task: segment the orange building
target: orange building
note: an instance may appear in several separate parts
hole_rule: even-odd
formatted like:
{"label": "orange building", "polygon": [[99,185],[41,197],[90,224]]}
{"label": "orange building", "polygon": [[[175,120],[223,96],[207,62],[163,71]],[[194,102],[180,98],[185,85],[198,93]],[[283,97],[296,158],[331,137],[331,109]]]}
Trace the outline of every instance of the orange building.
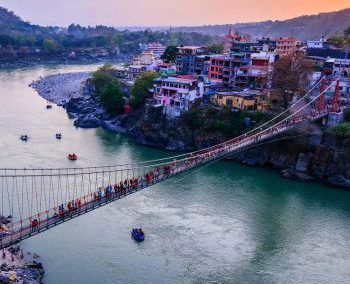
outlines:
{"label": "orange building", "polygon": [[288,37],[290,38],[281,38],[276,41],[276,51],[277,55],[282,56],[284,56],[292,54],[297,50],[297,43],[296,38],[292,37]]}
{"label": "orange building", "polygon": [[211,58],[210,59],[209,72],[208,76],[210,80],[215,81],[222,81],[223,77],[223,70],[224,66],[225,56],[221,55],[213,55],[209,57]]}

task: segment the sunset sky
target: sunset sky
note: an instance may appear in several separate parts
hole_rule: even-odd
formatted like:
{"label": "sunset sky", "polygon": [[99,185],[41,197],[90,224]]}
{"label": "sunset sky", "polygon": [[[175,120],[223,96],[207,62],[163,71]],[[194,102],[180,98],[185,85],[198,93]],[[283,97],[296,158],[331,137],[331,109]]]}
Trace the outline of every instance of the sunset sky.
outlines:
{"label": "sunset sky", "polygon": [[92,25],[101,24],[115,26],[132,26],[187,25],[217,24],[256,21],[271,19],[286,19],[301,15],[338,10],[350,7],[350,0],[226,0],[0,0],[0,5],[13,11],[24,19],[36,24],[65,26],[73,22],[85,25]]}

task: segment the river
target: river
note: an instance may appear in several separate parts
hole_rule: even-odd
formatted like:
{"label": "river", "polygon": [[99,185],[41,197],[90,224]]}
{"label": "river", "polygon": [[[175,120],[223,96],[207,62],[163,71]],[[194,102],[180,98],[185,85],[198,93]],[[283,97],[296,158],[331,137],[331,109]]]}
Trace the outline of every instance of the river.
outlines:
{"label": "river", "polygon": [[[24,249],[39,254],[46,270],[44,284],[69,283],[270,283],[350,283],[350,193],[316,184],[308,184],[284,179],[272,170],[243,167],[232,162],[222,161],[157,185],[66,223],[23,242]],[[165,157],[172,153],[137,145],[125,136],[98,129],[76,129],[63,108],[55,106],[50,110],[46,110],[46,102],[27,85],[41,76],[62,72],[85,71],[96,69],[96,65],[40,66],[20,69],[0,71],[0,167],[64,167],[73,165],[66,158],[67,153],[76,152],[80,156],[75,166],[107,165]],[[146,241],[138,245],[130,239],[130,230],[134,227],[142,227],[146,233]],[[19,142],[19,136],[24,133],[32,137],[28,143]],[[62,141],[57,141],[54,136],[58,131],[64,135]]]}

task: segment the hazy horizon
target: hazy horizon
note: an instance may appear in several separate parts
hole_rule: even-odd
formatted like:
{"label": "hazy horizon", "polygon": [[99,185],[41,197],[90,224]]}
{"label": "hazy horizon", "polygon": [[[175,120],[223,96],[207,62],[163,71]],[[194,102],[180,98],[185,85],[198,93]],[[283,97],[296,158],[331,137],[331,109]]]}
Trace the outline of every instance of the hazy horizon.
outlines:
{"label": "hazy horizon", "polygon": [[136,27],[187,26],[192,26],[239,23],[263,21],[268,20],[284,20],[299,16],[339,10],[350,7],[349,0],[334,0],[330,1],[320,0],[286,0],[282,3],[275,0],[267,0],[263,1],[255,0],[238,1],[234,0],[216,0],[215,2],[207,0],[196,1],[182,0],[173,1],[163,0],[131,0],[125,3],[121,0],[77,0],[73,1],[69,0],[51,1],[47,0],[0,0],[0,6],[9,9],[22,18],[34,24],[47,25],[67,26],[72,23],[88,26],[103,25],[125,27]]}

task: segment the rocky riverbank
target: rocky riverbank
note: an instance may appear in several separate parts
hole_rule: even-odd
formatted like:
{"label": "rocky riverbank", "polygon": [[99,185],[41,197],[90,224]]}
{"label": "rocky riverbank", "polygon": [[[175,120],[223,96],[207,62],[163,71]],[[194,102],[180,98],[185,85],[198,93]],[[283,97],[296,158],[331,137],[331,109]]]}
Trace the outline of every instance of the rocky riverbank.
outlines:
{"label": "rocky riverbank", "polygon": [[[98,100],[94,97],[81,95],[79,84],[70,82],[65,85],[66,80],[57,79],[53,76],[49,81],[55,81],[55,91],[51,91],[51,84],[40,84],[38,88],[41,95],[48,99],[50,93],[50,100],[54,102],[62,102],[63,98],[68,101],[64,105],[70,117],[74,118],[74,126],[88,128],[102,127],[111,131],[122,132],[133,138],[139,144],[175,151],[191,151],[207,147],[225,141],[227,138],[222,131],[209,129],[204,125],[194,128],[182,118],[170,120],[166,119],[161,110],[148,107],[135,111],[128,115],[110,116],[101,106]],[[321,182],[330,185],[350,189],[350,138],[338,138],[328,129],[316,124],[311,124],[280,137],[281,140],[238,153],[231,158],[245,165],[270,167],[278,170],[284,177],[307,181]],[[63,75],[69,82],[69,78],[86,78],[71,74]],[[60,83],[64,91],[60,92]],[[285,140],[287,136],[294,136]],[[61,74],[57,77],[62,78]]]}
{"label": "rocky riverbank", "polygon": [[73,98],[82,97],[84,93],[84,83],[90,76],[90,72],[79,72],[77,73],[67,73],[48,76],[40,79],[31,83],[30,86],[36,90],[40,96],[53,103],[60,105],[64,104]]}
{"label": "rocky riverbank", "polygon": [[[6,284],[9,283],[16,283],[37,284],[42,283],[41,281],[44,276],[44,269],[42,265],[38,260],[39,256],[35,254],[27,253],[23,252],[19,245],[5,249],[0,252],[0,283]],[[10,221],[11,217],[10,216],[6,218],[0,215],[1,234],[6,234],[7,225]]]}

